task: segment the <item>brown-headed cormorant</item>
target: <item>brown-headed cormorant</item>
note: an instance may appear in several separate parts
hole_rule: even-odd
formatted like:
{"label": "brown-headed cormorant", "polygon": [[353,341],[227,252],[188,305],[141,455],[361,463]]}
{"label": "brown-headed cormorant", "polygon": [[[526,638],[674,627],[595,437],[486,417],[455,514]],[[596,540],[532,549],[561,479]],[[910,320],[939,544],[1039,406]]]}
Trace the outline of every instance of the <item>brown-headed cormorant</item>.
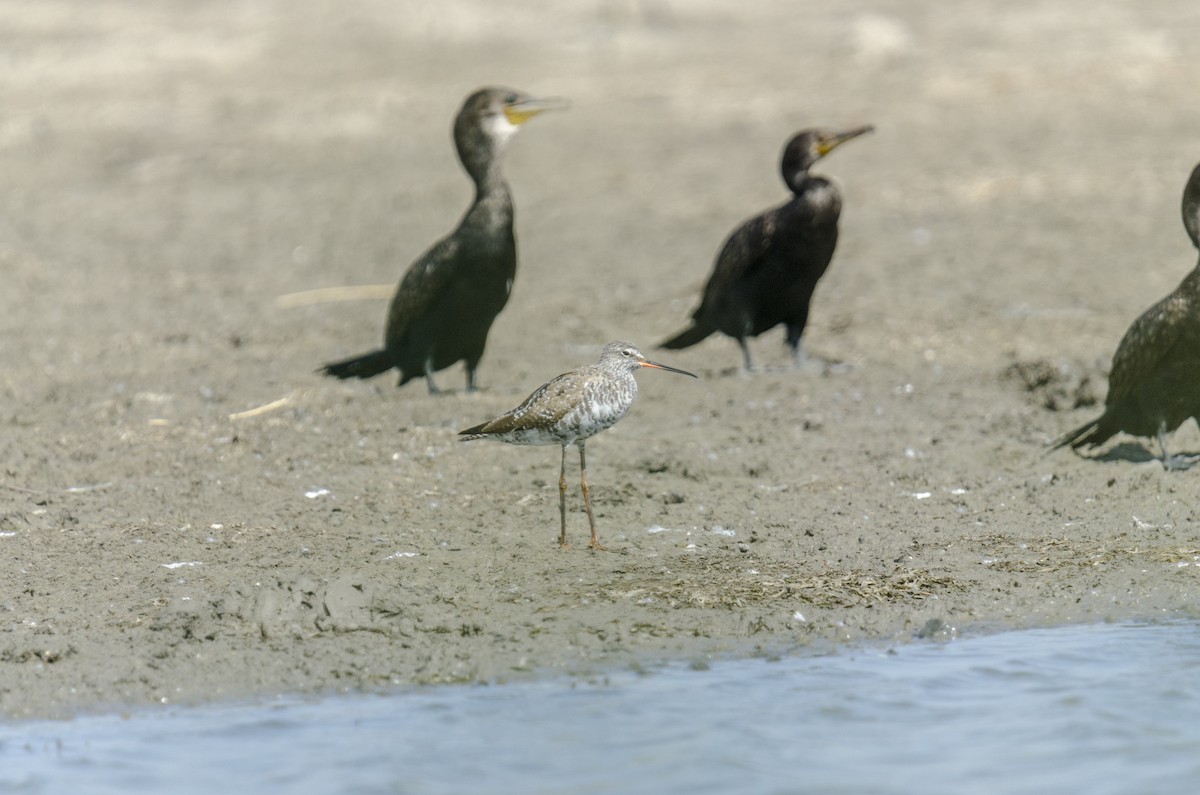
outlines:
{"label": "brown-headed cormorant", "polygon": [[349,359],[324,365],[321,372],[339,378],[369,378],[395,367],[400,371],[398,386],[423,375],[432,394],[439,392],[432,375],[460,360],[465,362],[468,391],[476,389],[476,373],[491,325],[509,298],[517,263],[511,194],[501,172],[501,158],[507,142],[521,124],[544,110],[566,106],[561,100],[538,99],[508,88],[492,87],[478,90],[466,98],[454,123],[454,140],[461,163],[475,185],[475,199],[455,230],[430,248],[412,264],[403,277],[389,307],[383,348]]}
{"label": "brown-headed cormorant", "polygon": [[822,129],[806,129],[794,135],[784,148],[781,168],[783,179],[794,195],[789,202],[743,222],[726,240],[706,286],[699,306],[693,313],[691,326],[659,345],[664,348],[678,349],[693,346],[717,330],[738,340],[747,371],[754,368],[746,337],[757,336],[781,323],[786,324],[787,342],[798,366],[804,362],[804,352],[801,343],[815,286],[829,265],[837,243],[841,198],[836,186],[827,179],[808,173],[813,164],[843,143],[873,130],[869,125],[841,132]]}
{"label": "brown-headed cormorant", "polygon": [[[1169,456],[1165,436],[1175,430],[1187,419],[1200,417],[1200,267],[1199,263],[1171,293],[1141,314],[1132,324],[1120,342],[1113,357],[1104,412],[1101,416],[1060,437],[1051,444],[1051,450],[1069,445],[1074,448],[1099,446],[1119,432],[1142,437],[1156,436],[1161,449],[1163,466],[1167,469],[1186,468],[1187,464]],[[1182,196],[1182,219],[1193,245],[1200,249],[1200,164],[1192,170]]]}

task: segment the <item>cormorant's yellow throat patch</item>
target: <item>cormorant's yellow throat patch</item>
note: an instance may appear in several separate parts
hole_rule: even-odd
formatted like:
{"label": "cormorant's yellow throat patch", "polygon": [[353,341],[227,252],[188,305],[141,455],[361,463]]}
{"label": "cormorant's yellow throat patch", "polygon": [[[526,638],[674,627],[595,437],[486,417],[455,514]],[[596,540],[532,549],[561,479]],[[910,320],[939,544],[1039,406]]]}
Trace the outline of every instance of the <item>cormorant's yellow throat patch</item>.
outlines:
{"label": "cormorant's yellow throat patch", "polygon": [[544,108],[522,108],[519,106],[506,106],[504,110],[505,115],[509,122],[518,126],[544,110]]}

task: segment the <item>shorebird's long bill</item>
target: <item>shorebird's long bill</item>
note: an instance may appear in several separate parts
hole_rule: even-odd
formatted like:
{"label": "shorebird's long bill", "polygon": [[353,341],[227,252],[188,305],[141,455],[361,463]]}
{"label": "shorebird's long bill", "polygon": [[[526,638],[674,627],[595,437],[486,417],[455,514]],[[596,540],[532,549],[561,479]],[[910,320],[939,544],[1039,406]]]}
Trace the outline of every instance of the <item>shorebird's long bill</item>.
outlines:
{"label": "shorebird's long bill", "polygon": [[825,156],[834,149],[844,143],[865,134],[873,131],[873,126],[869,125],[864,126],[836,133],[820,141],[818,145],[818,151],[821,156]]}
{"label": "shorebird's long bill", "polygon": [[690,372],[648,360],[642,360],[640,363],[642,367],[647,367],[682,374],[695,378],[699,377]]}
{"label": "shorebird's long bill", "polygon": [[548,110],[565,109],[570,105],[566,99],[555,97],[540,98],[530,97],[523,97],[516,102],[505,106],[504,111],[509,122],[515,125],[519,125],[539,114]]}

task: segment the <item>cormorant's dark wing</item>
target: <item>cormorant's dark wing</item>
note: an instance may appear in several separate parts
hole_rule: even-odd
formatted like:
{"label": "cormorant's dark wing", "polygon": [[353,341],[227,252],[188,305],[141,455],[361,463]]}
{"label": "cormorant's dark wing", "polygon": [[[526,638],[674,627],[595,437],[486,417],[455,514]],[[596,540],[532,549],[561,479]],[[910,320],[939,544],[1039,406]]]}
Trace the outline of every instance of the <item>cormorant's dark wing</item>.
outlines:
{"label": "cormorant's dark wing", "polygon": [[1160,365],[1182,335],[1185,325],[1189,320],[1188,298],[1176,291],[1153,305],[1137,318],[1124,335],[1113,357],[1106,403],[1112,405],[1128,395],[1137,384],[1145,381]]}
{"label": "cormorant's dark wing", "polygon": [[412,323],[436,309],[450,294],[467,265],[463,260],[465,252],[462,241],[453,235],[439,241],[411,266],[402,279],[390,306],[387,329],[387,342],[389,347],[405,337]]}
{"label": "cormorant's dark wing", "polygon": [[766,254],[770,251],[774,241],[777,212],[771,211],[747,220],[729,236],[719,254],[711,276],[705,288],[701,304],[693,315],[698,319],[706,317],[709,312],[719,311],[722,304],[727,301],[738,285],[751,276],[764,264]]}

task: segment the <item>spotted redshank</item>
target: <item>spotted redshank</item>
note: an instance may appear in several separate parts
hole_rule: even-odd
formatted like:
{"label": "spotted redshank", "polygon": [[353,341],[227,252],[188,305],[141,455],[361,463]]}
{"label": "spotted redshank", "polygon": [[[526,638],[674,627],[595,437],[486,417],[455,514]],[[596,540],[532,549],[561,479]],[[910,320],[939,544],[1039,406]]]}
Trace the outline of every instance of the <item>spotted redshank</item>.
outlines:
{"label": "spotted redshank", "polygon": [[580,453],[580,483],[591,532],[589,547],[604,550],[598,541],[586,472],[585,440],[612,426],[626,414],[636,397],[637,387],[634,373],[644,367],[658,369],[697,377],[692,373],[648,360],[636,346],[627,342],[615,341],[605,345],[598,361],[560,375],[540,387],[516,408],[498,417],[460,432],[463,441],[488,438],[519,445],[561,445],[562,451],[559,486],[560,496],[560,546],[566,549],[566,467],[567,447],[575,443]]}

